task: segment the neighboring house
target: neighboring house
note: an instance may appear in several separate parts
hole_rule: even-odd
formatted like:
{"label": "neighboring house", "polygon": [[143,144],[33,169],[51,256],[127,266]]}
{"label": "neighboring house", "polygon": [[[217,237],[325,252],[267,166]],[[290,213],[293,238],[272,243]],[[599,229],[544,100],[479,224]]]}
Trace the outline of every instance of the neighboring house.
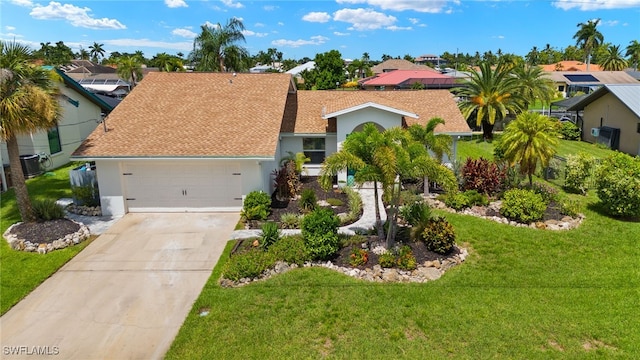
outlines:
{"label": "neighboring house", "polygon": [[[85,89],[61,71],[56,70],[64,82],[59,86],[61,94],[59,99],[62,109],[62,114],[57,126],[47,130],[25,135],[19,135],[17,140],[20,148],[20,155],[34,159],[36,155],[43,154],[50,155],[52,162],[52,168],[58,167],[68,163],[73,152],[102,121],[104,116],[113,110],[113,106]],[[3,165],[1,176],[3,190],[6,190],[8,177],[5,173],[9,168],[9,159],[5,143],[3,141],[0,145],[0,160]]]}
{"label": "neighboring house", "polygon": [[636,84],[639,82],[624,71],[595,71],[591,72],[579,71],[562,72],[558,71],[546,72],[546,76],[554,82],[555,88],[558,92],[562,93],[564,97],[572,96],[578,92],[588,94],[599,88],[605,84]]}
{"label": "neighboring house", "polygon": [[269,65],[257,65],[257,66],[250,68],[249,71],[251,73],[264,73],[276,70],[273,66]]}
{"label": "neighboring house", "polygon": [[426,54],[418,56],[414,59],[414,63],[420,65],[424,65],[431,64],[431,65],[439,67],[446,64],[446,60],[436,55],[430,54]]}
{"label": "neighboring house", "polygon": [[415,70],[436,71],[428,66],[423,65],[419,65],[403,59],[390,59],[372,67],[371,70],[374,74],[379,74],[392,71],[399,70]]}
{"label": "neighboring house", "polygon": [[[152,73],[135,88],[111,114],[107,122],[108,130],[96,129],[73,155],[74,160],[96,161],[102,209],[106,215],[140,211],[239,211],[245,195],[254,190],[273,191],[272,172],[279,167],[281,159],[290,153],[304,152],[312,161],[305,165],[310,175],[318,175],[324,158],[337,151],[349,133],[360,130],[365,123],[374,122],[380,129],[417,123],[426,124],[432,117],[442,117],[447,123],[437,127],[435,132],[452,135],[455,143],[458,137],[471,135],[471,131],[448,90],[382,92],[356,91],[297,91],[291,75],[279,73],[262,74],[198,73]],[[338,180],[346,180],[346,174],[341,174]]]}
{"label": "neighboring house", "polygon": [[447,75],[440,74],[439,72],[430,69],[428,70],[398,70],[382,73],[360,81],[360,86],[367,90],[387,90],[412,89],[417,82],[427,89],[449,89],[455,86],[455,78]]}
{"label": "neighboring house", "polygon": [[[586,63],[570,60],[572,61],[561,61],[556,63],[544,65],[540,65],[544,72],[549,72],[558,71],[567,72],[578,71],[582,72],[587,71],[587,67]],[[601,71],[603,70],[599,65],[595,64],[589,64],[589,71]]]}
{"label": "neighboring house", "polygon": [[288,74],[294,75],[294,76],[298,77],[303,71],[307,70],[311,70],[315,68],[315,63],[314,61],[310,61],[303,64],[297,66],[285,72]]}
{"label": "neighboring house", "polygon": [[582,118],[582,128],[583,140],[593,143],[602,143],[613,149],[634,155],[640,155],[640,84],[606,84],[567,109],[569,111],[583,111]]}

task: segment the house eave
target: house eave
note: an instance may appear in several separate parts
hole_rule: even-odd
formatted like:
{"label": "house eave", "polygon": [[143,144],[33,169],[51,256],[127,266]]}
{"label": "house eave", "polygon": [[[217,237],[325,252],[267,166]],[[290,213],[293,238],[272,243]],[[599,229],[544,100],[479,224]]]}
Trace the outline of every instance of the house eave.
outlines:
{"label": "house eave", "polygon": [[370,107],[404,116],[419,119],[419,115],[417,114],[390,107],[373,102],[368,102],[362,104],[344,109],[330,113],[322,115],[322,118],[326,120],[331,118],[340,116],[349,113],[364,109]]}
{"label": "house eave", "polygon": [[227,160],[225,161],[242,160],[267,161],[275,161],[275,156],[259,156],[255,155],[239,156],[90,156],[74,155],[69,158],[73,161],[120,161],[124,160],[129,161],[154,160],[197,160],[195,161],[204,160]]}

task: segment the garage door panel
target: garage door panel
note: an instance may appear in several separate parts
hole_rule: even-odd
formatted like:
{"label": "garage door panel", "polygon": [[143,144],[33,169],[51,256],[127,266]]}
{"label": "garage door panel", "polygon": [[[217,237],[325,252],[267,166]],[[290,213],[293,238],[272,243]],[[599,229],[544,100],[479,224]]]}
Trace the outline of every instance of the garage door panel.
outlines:
{"label": "garage door panel", "polygon": [[242,206],[242,185],[239,164],[212,164],[200,163],[184,164],[162,163],[153,164],[149,163],[138,164],[130,163],[123,166],[123,173],[128,175],[123,176],[127,203],[129,211],[152,211],[156,209],[160,211],[169,211],[173,208],[179,211],[231,207],[238,208]]}

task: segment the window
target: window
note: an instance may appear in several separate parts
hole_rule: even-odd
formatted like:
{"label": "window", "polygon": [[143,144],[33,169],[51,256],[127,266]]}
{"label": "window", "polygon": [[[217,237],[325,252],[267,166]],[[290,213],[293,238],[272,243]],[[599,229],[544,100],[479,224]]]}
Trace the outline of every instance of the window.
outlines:
{"label": "window", "polygon": [[637,125],[637,133],[640,133],[640,121]]}
{"label": "window", "polygon": [[325,157],[325,138],[303,138],[303,151],[305,156],[311,159],[310,164],[320,164],[324,161]]}
{"label": "window", "polygon": [[54,154],[62,151],[60,139],[58,126],[56,125],[48,130],[47,134],[48,136],[49,148],[50,154]]}

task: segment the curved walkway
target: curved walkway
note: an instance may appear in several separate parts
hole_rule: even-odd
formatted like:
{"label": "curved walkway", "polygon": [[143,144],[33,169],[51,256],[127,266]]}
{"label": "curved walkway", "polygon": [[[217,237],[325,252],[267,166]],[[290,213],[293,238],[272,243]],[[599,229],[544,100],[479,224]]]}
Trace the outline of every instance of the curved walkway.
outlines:
{"label": "curved walkway", "polygon": [[[349,235],[366,232],[375,227],[376,222],[375,213],[375,208],[374,189],[372,183],[365,183],[361,188],[354,188],[361,196],[363,204],[363,213],[360,219],[354,223],[346,226],[340,227],[338,232],[342,234]],[[257,229],[250,229],[246,230],[237,230],[232,233],[231,239],[241,239],[255,237],[259,237],[261,234],[261,230]],[[381,199],[382,191],[379,186],[379,196],[378,200],[381,211],[381,219],[383,223],[386,221],[386,213]],[[296,229],[281,229],[283,235],[289,235],[300,234],[302,230]]]}

